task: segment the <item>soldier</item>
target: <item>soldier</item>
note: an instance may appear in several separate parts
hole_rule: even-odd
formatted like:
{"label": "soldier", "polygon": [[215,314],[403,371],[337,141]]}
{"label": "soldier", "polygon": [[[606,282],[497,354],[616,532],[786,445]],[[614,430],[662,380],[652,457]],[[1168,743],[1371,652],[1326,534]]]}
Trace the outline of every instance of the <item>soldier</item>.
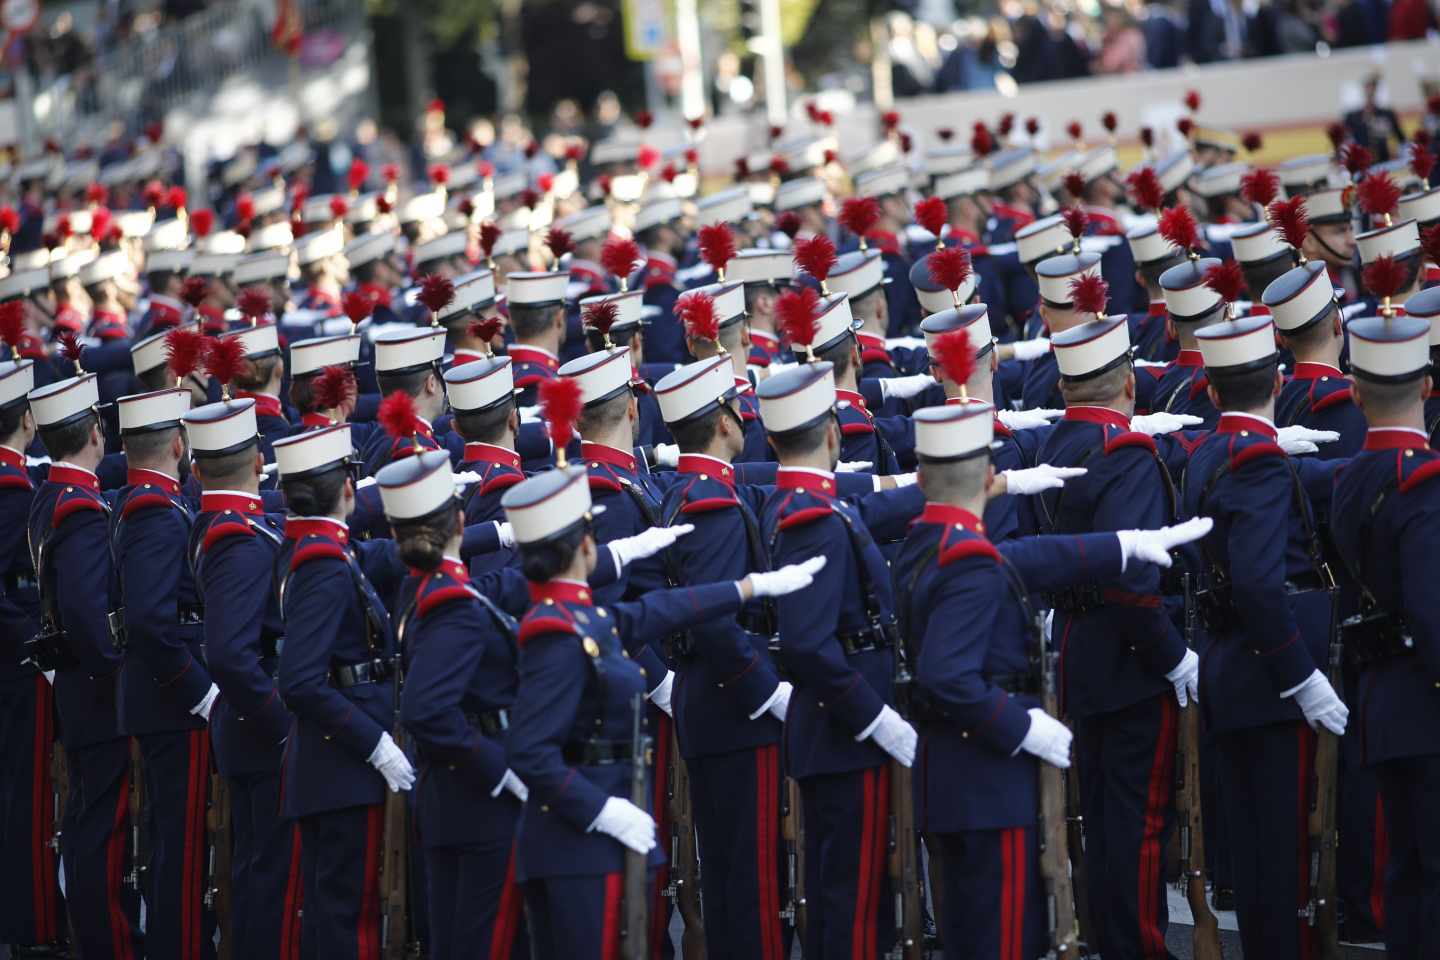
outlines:
{"label": "soldier", "polygon": [[[1440,320],[1440,293],[1434,292],[1436,288],[1432,287],[1408,299],[1404,305],[1407,315],[1427,321],[1431,328],[1430,345],[1432,361],[1440,360]],[[1440,441],[1440,391],[1432,390],[1425,400],[1424,419],[1427,432],[1431,439],[1432,446]]]}
{"label": "soldier", "polygon": [[683,253],[684,241],[679,231],[679,222],[683,215],[683,207],[678,197],[667,196],[649,200],[640,207],[635,216],[633,231],[643,250],[645,263],[637,282],[644,291],[643,299],[646,306],[659,309],[657,320],[652,324],[645,357],[647,363],[677,363],[683,359],[683,327],[672,311],[682,289],[676,277],[678,266],[677,258]]}
{"label": "soldier", "polygon": [[539,385],[544,381],[554,379],[560,365],[559,354],[565,338],[564,293],[567,276],[564,272],[511,272],[506,279],[507,307],[510,327],[515,339],[506,350],[514,365],[515,386],[521,391],[519,402],[521,406],[534,406],[537,402]]}
{"label": "soldier", "polygon": [[447,329],[447,351],[453,355],[453,365],[459,365],[490,356],[490,345],[479,336],[470,332],[470,326],[476,320],[495,316],[496,295],[493,272],[483,268],[460,278],[455,287],[455,299],[437,315],[438,322]]}
{"label": "soldier", "polygon": [[525,802],[519,830],[516,877],[524,885],[534,954],[543,960],[615,956],[623,924],[619,910],[623,851],[649,856],[651,869],[661,862],[652,814],[628,800],[632,764],[646,762],[634,754],[633,728],[644,725],[633,714],[649,680],[628,653],[675,631],[716,617],[734,616],[746,601],[803,589],[825,561],[818,558],[770,573],[753,573],[741,581],[650,592],[636,602],[597,606],[585,581],[597,563],[597,545],[591,530],[591,501],[583,467],[567,467],[539,475],[514,487],[502,498],[535,603],[520,626],[520,677],[507,752],[510,765],[536,802]]}
{"label": "soldier", "polygon": [[1281,388],[1272,321],[1264,316],[1212,324],[1195,334],[1204,358],[1210,398],[1222,413],[1215,431],[1193,450],[1181,492],[1184,515],[1214,517],[1215,529],[1201,542],[1204,567],[1199,612],[1212,640],[1200,667],[1206,727],[1213,732],[1218,766],[1218,794],[1226,827],[1242,946],[1250,956],[1304,957],[1314,932],[1303,915],[1310,896],[1306,821],[1317,724],[1340,737],[1349,712],[1318,666],[1325,663],[1332,615],[1332,587],[1315,536],[1311,506],[1300,476],[1280,445],[1273,422],[1274,401]]}
{"label": "soldier", "polygon": [[[1030,591],[1059,590],[1120,576],[1130,564],[1169,564],[1168,549],[1209,529],[1207,520],[1165,530],[1024,539],[994,545],[982,520],[995,470],[990,460],[993,409],[984,401],[922,409],[915,414],[921,485],[928,500],[894,567],[898,608],[908,652],[915,665],[914,703],[922,744],[916,778],[915,823],[943,863],[940,926],[946,957],[1032,957],[1044,954],[1046,915],[1041,902],[1035,813],[1039,808],[1035,772],[1037,760],[1066,769],[1070,764],[1071,731],[1039,706],[1043,639],[1029,596]],[[984,782],[985,790],[967,793],[965,784]]]}
{"label": "soldier", "polygon": [[267,463],[273,462],[273,445],[277,440],[290,434],[292,429],[280,396],[285,376],[285,359],[281,351],[278,326],[271,321],[225,333],[224,338],[236,339],[243,344],[245,361],[234,379],[234,398],[254,400],[254,412],[261,437],[261,450]]}
{"label": "soldier", "polygon": [[493,959],[531,956],[515,869],[515,828],[529,791],[507,765],[505,741],[515,698],[517,674],[516,622],[476,589],[460,556],[464,519],[446,456],[434,451],[388,465],[377,479],[401,558],[413,573],[402,589],[402,611],[396,630],[409,662],[400,716],[418,744],[419,770],[416,808],[428,888],[430,956],[440,960],[472,956],[478,951]]}
{"label": "soldier", "polygon": [[179,426],[192,401],[189,391],[182,387],[119,398],[119,425],[128,468],[127,483],[114,497],[110,536],[117,592],[118,626],[124,639],[118,703],[121,728],[138,742],[145,780],[145,829],[150,855],[142,887],[147,909],[146,946],[152,953],[191,960],[213,956],[214,913],[202,908],[208,878],[206,825],[211,768],[208,719],[219,692],[204,664],[202,610],[187,555],[192,523],[191,509],[181,494],[181,463],[188,467],[189,449]]}
{"label": "soldier", "polygon": [[[377,336],[375,342],[375,359],[378,383],[382,394],[387,397],[397,392],[410,396],[421,422],[418,444],[425,449],[439,449],[442,438],[437,438],[433,425],[444,411],[445,397],[440,368],[444,350],[445,332],[444,327],[419,327],[412,330],[388,331]],[[384,465],[394,459],[411,455],[415,448],[409,437],[393,437],[383,430],[373,430],[361,453],[366,475],[372,476]]]}
{"label": "soldier", "polygon": [[[341,334],[314,338],[293,343],[289,348],[288,365],[290,376],[289,401],[300,415],[299,420],[290,430],[290,434],[346,422],[355,414],[361,400],[353,371],[360,358],[362,338],[361,334]],[[342,399],[331,396],[332,390],[322,386],[322,375],[334,368],[348,374],[349,387]],[[351,424],[352,438],[358,448],[363,448],[375,424]],[[327,406],[334,399],[341,399],[339,406]]]}
{"label": "soldier", "polygon": [[330,227],[303,235],[295,240],[295,258],[301,274],[301,291],[298,309],[323,317],[341,317],[341,293],[348,280],[348,265],[344,258],[344,228],[338,223]]}
{"label": "soldier", "polygon": [[[503,521],[500,499],[507,490],[525,479],[521,456],[515,448],[520,425],[515,402],[512,361],[507,356],[480,359],[451,368],[444,375],[447,397],[453,413],[453,429],[466,442],[459,471],[479,473],[479,480],[464,490],[461,500],[466,524]],[[514,554],[510,547],[476,557],[471,568],[476,575],[512,562]]]}
{"label": "soldier", "polygon": [[739,251],[726,265],[727,280],[743,282],[745,286],[745,312],[750,344],[746,364],[762,369],[784,358],[776,325],[775,305],[779,292],[788,285],[794,275],[789,251],[754,248],[747,248]]}
{"label": "soldier", "polygon": [[1161,374],[1149,394],[1148,411],[1199,416],[1206,428],[1212,427],[1219,416],[1206,392],[1207,381],[1203,359],[1195,334],[1198,329],[1223,318],[1225,310],[1224,299],[1204,282],[1210,270],[1221,265],[1215,258],[1191,258],[1161,273],[1159,282],[1165,296],[1168,315],[1167,330],[1174,334],[1179,348],[1174,359]]}
{"label": "soldier", "polygon": [[33,561],[23,541],[37,481],[43,476],[26,466],[26,452],[36,436],[36,423],[26,400],[34,381],[34,361],[16,360],[0,362],[0,561],[0,621],[3,625],[4,659],[0,669],[0,810],[4,813],[0,835],[0,861],[8,865],[12,881],[6,885],[0,908],[0,941],[18,947],[56,944],[65,939],[55,846],[55,795],[50,758],[54,740],[54,697],[50,682],[25,656],[26,646],[37,631],[41,609]]}
{"label": "soldier", "polygon": [[60,829],[60,852],[67,880],[66,901],[80,951],[94,956],[129,956],[140,950],[139,896],[123,882],[130,829],[129,788],[131,769],[129,742],[119,731],[116,699],[121,655],[111,634],[110,555],[107,532],[110,509],[94,474],[105,449],[96,405],[98,398],[95,375],[86,374],[31,391],[28,398],[41,440],[52,462],[46,479],[35,495],[26,527],[40,590],[43,622],[32,656],[39,670],[54,673],[55,700],[69,772],[69,792]]}
{"label": "soldier", "polygon": [[[746,303],[749,287],[735,280],[699,288],[686,296],[702,295],[711,299],[713,310],[694,315],[686,313],[687,349],[692,356],[701,359],[723,356],[730,360],[736,391],[736,402],[745,430],[745,446],[736,460],[742,462],[758,462],[771,458],[752,385],[746,371]],[[713,320],[713,329],[699,330],[697,322],[701,314]],[[734,264],[740,258],[733,258],[729,263]]]}
{"label": "soldier", "polygon": [[[644,364],[643,304],[641,291],[631,291],[586,299],[582,304],[585,337],[584,346],[586,353],[615,348],[623,348],[629,351],[638,418],[635,437],[636,446],[650,449],[647,456],[653,456],[655,448],[661,444],[668,444],[671,440],[651,387],[651,378],[658,379],[673,369],[673,364]],[[615,318],[606,331],[601,331],[590,321],[596,304],[607,303],[615,306]],[[603,313],[609,314],[608,308],[601,308]]]}
{"label": "soldier", "polygon": [[231,810],[231,932],[234,956],[273,956],[289,960],[300,957],[301,843],[298,825],[280,813],[282,748],[291,734],[292,718],[281,699],[275,679],[284,629],[272,588],[275,560],[283,533],[279,518],[265,514],[258,486],[263,472],[253,400],[229,400],[192,409],[184,418],[195,473],[204,491],[187,551],[204,609],[204,632],[208,669],[222,693],[211,714],[211,735],[218,772],[224,778]]}
{"label": "soldier", "polygon": [[1433,955],[1440,947],[1440,932],[1433,909],[1440,886],[1427,864],[1431,846],[1427,825],[1435,780],[1435,743],[1424,733],[1434,722],[1435,640],[1431,578],[1425,573],[1434,563],[1437,457],[1425,440],[1424,401],[1432,387],[1428,323],[1417,318],[1379,316],[1353,320],[1349,325],[1354,390],[1369,426],[1363,448],[1336,479],[1331,528],[1337,547],[1361,589],[1361,613],[1345,624],[1344,641],[1348,666],[1360,670],[1360,726],[1366,762],[1378,772],[1388,847],[1384,894],[1384,937],[1388,955],[1405,960]]}
{"label": "soldier", "polygon": [[[1093,252],[1059,254],[1040,261],[1036,268],[1040,297],[1038,309],[1052,342],[1057,335],[1085,322],[1085,317],[1075,308],[1071,291],[1072,283],[1082,276],[1100,277],[1100,256]],[[1030,362],[1025,371],[1021,397],[1021,409],[1056,409],[1065,407],[1061,376],[1058,371],[1056,354],[1051,351]]]}
{"label": "soldier", "polygon": [[352,544],[346,520],[354,510],[355,494],[351,474],[353,449],[347,424],[302,433],[277,442],[276,455],[288,512],[284,544],[276,557],[276,591],[287,640],[279,655],[278,689],[295,717],[286,751],[281,815],[299,822],[304,872],[302,946],[320,957],[368,957],[381,939],[379,892],[384,790],[410,790],[415,772],[389,731],[399,706],[394,701],[395,644],[391,622],[376,590],[398,585],[402,573],[389,540]]}

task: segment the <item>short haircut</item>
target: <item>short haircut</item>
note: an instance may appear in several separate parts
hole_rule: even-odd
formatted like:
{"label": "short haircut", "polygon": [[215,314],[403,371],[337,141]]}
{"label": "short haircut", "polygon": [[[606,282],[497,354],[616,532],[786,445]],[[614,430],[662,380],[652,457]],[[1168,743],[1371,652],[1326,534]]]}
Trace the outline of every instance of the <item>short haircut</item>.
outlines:
{"label": "short haircut", "polygon": [[1119,395],[1123,389],[1125,381],[1132,371],[1132,366],[1129,360],[1104,373],[1087,379],[1074,380],[1061,376],[1059,384],[1067,406],[1102,403]]}
{"label": "short haircut", "polygon": [[868,318],[873,309],[877,297],[884,298],[884,285],[879,285],[864,293],[859,298],[850,298],[849,305],[853,316]]}
{"label": "short haircut", "polygon": [[29,409],[28,402],[17,402],[0,409],[0,439],[8,438],[17,433],[20,429],[24,414]]}
{"label": "short haircut", "polygon": [[84,449],[88,443],[92,429],[100,426],[100,422],[92,411],[75,421],[61,426],[40,427],[39,435],[48,455],[52,461],[67,460]]}
{"label": "short haircut", "polygon": [[377,268],[380,260],[372,260],[360,265],[351,265],[350,272],[352,279],[359,284],[364,284],[373,282],[375,278]]}
{"label": "short haircut", "polygon": [[377,381],[382,394],[387,396],[396,391],[401,391],[413,397],[417,397],[422,391],[428,378],[434,374],[433,369],[428,366],[418,370],[400,373],[392,372],[377,372]]}
{"label": "short haircut", "polygon": [[923,485],[926,499],[935,502],[954,502],[974,499],[984,493],[986,486],[987,469],[991,462],[989,457],[982,455],[954,461],[933,460],[922,455],[917,458],[923,473]]}
{"label": "short haircut", "polygon": [[332,513],[339,502],[344,483],[349,474],[342,464],[330,469],[308,476],[296,478],[282,476],[279,485],[285,496],[287,507],[292,514],[299,516],[325,516]]}
{"label": "short haircut", "polygon": [[585,536],[590,533],[590,524],[581,522],[574,525],[572,529],[561,535],[545,541],[517,545],[523,575],[531,582],[544,582],[553,578],[570,566]]}
{"label": "short haircut", "polygon": [[305,375],[292,377],[289,393],[290,400],[299,413],[303,414],[315,412],[317,408],[314,393],[314,384],[318,376]]}
{"label": "short haircut", "polygon": [[1302,349],[1322,346],[1336,339],[1333,327],[1333,318],[1339,305],[1331,304],[1320,319],[1301,330],[1290,332],[1277,329],[1282,340],[1293,349]]}
{"label": "short haircut", "polygon": [[241,367],[241,372],[234,378],[234,385],[240,389],[248,391],[256,391],[268,385],[281,358],[279,354],[250,360]]}
{"label": "short haircut", "polygon": [[815,351],[815,360],[831,362],[835,366],[832,372],[836,382],[852,369],[852,350],[856,343],[853,333],[843,336],[834,344],[824,349]]}
{"label": "short haircut", "polygon": [[148,392],[169,389],[174,387],[175,378],[166,365],[160,365],[137,375],[137,379]]}
{"label": "short haircut", "polygon": [[621,422],[627,414],[629,403],[633,396],[628,390],[624,390],[611,399],[585,407],[579,415],[577,425],[582,435],[613,428]]}
{"label": "short haircut", "polygon": [[1289,257],[1284,256],[1273,258],[1262,263],[1252,264],[1240,263],[1247,288],[1257,302],[1263,292],[1271,283],[1291,270],[1295,266]]}
{"label": "short haircut", "polygon": [[132,464],[145,464],[158,462],[165,457],[173,441],[179,435],[179,426],[160,429],[122,434],[122,445],[128,461]]}
{"label": "short haircut", "polygon": [[1160,276],[1168,270],[1182,262],[1184,255],[1173,247],[1171,252],[1162,259],[1139,265],[1139,271],[1142,275],[1148,290],[1152,291],[1161,289],[1160,284]]}
{"label": "short haircut", "polygon": [[239,450],[222,456],[201,458],[197,460],[202,478],[202,486],[207,489],[236,489],[254,476],[254,462],[258,446],[257,442],[252,441]]}
{"label": "short haircut", "polygon": [[160,270],[147,273],[146,278],[149,289],[157,291],[162,290],[169,286],[172,280],[177,279],[177,275],[175,271],[167,270]]}
{"label": "short haircut", "polygon": [[1211,384],[1217,392],[1222,410],[1245,410],[1259,407],[1273,396],[1277,358],[1258,368],[1241,372],[1229,372],[1223,369],[1207,371]]}
{"label": "short haircut", "polygon": [[560,303],[546,306],[538,306],[511,304],[509,308],[509,323],[516,337],[522,340],[539,336],[554,325],[557,313],[561,308]]}
{"label": "short haircut", "polygon": [[827,416],[819,419],[817,423],[804,429],[789,431],[782,434],[770,434],[770,439],[778,456],[782,459],[809,455],[824,445],[826,441],[827,431],[834,422],[834,417]]}
{"label": "short haircut", "polygon": [[1368,379],[1361,372],[1355,372],[1353,377],[1356,391],[1367,416],[1386,417],[1402,413],[1409,407],[1423,400],[1421,393],[1424,376],[1398,383],[1383,383]]}
{"label": "short haircut", "polygon": [[668,429],[681,451],[685,453],[700,453],[709,447],[717,432],[719,419],[726,414],[718,407],[682,423],[668,425]]}
{"label": "short haircut", "polygon": [[[612,328],[609,337],[612,345],[616,347],[628,347],[636,335],[641,332],[640,325],[636,324],[618,328]],[[584,335],[589,352],[598,352],[607,349],[604,336],[599,332],[586,326]]]}
{"label": "short haircut", "polygon": [[453,411],[453,423],[456,431],[466,442],[496,443],[505,439],[511,414],[514,410],[514,403],[503,403],[485,410],[469,412]]}

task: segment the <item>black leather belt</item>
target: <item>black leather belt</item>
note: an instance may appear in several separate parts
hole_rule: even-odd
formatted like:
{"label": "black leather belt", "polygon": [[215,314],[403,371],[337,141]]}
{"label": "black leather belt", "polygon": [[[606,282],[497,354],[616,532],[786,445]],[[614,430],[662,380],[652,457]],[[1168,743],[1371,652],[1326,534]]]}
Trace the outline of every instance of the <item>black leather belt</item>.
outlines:
{"label": "black leather belt", "polygon": [[180,606],[177,617],[179,625],[201,625],[204,621],[202,607],[188,606]]}
{"label": "black leather belt", "polygon": [[1086,585],[1068,588],[1054,593],[1051,598],[1051,604],[1054,609],[1064,612],[1076,614],[1098,609],[1103,605],[1103,594],[1098,586]]}
{"label": "black leather belt", "polygon": [[372,660],[364,662],[334,667],[331,672],[331,679],[335,686],[342,689],[388,679],[392,674],[393,668],[390,662],[382,660]]}
{"label": "black leather belt", "polygon": [[473,725],[479,728],[483,735],[493,738],[503,735],[509,728],[510,722],[508,710],[500,709],[476,714],[467,713],[466,718]]}
{"label": "black leather belt", "polygon": [[602,766],[632,761],[634,750],[630,741],[587,740],[567,743],[562,749],[563,758],[569,766]]}
{"label": "black leather belt", "polygon": [[859,631],[851,632],[837,632],[837,639],[847,655],[854,655],[889,648],[891,644],[890,639],[885,630],[877,625],[871,625]]}
{"label": "black leather belt", "polygon": [[1039,677],[1032,673],[1016,673],[996,675],[988,677],[988,682],[1012,695],[1039,695],[1041,691],[1041,682]]}
{"label": "black leather belt", "polygon": [[1353,669],[1360,670],[1379,663],[1416,654],[1414,641],[1407,623],[1403,617],[1387,612],[1375,612],[1357,614],[1346,619],[1342,626],[1343,648],[1347,664]]}
{"label": "black leather belt", "polygon": [[1317,573],[1307,573],[1285,580],[1285,590],[1288,595],[1292,595],[1324,590],[1330,588]]}

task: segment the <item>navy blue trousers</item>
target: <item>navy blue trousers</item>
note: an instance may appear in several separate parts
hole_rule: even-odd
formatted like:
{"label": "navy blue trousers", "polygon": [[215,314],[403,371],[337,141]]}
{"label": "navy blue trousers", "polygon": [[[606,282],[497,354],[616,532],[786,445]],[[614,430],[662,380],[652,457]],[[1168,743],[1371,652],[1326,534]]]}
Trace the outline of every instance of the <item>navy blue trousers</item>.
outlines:
{"label": "navy blue trousers", "polygon": [[[1364,764],[1362,724],[1356,723],[1348,726],[1346,736],[1341,740],[1339,795],[1339,834],[1343,841],[1339,847],[1337,883],[1346,919],[1368,920],[1378,928],[1384,925],[1384,888],[1386,835],[1376,771]],[[1359,683],[1354,671],[1347,671],[1345,679],[1345,703],[1360,703]]]}
{"label": "navy blue trousers", "polygon": [[66,878],[66,898],[81,956],[127,960],[143,955],[143,941],[139,933],[139,894],[124,882],[130,866],[129,854],[130,826],[128,789],[131,772],[130,739],[121,738],[67,750],[69,788],[61,835],[61,852]]}
{"label": "navy blue trousers", "polygon": [[528,960],[530,956],[529,938],[525,925],[522,894],[515,881],[514,844],[510,843],[500,847],[480,845],[433,847],[424,852],[429,888],[429,958],[435,960]]}
{"label": "navy blue trousers", "polygon": [[379,960],[381,946],[380,875],[384,819],[383,803],[323,812],[304,817],[300,821],[304,884],[302,938],[306,957],[329,960]]}
{"label": "navy blue trousers", "polygon": [[0,692],[0,865],[0,943],[26,945],[54,943],[66,938],[63,902],[58,885],[58,858],[55,846],[55,800],[50,759],[54,740],[54,704],[50,684],[38,674],[5,682]]}
{"label": "navy blue trousers", "polygon": [[533,960],[619,960],[622,929],[623,873],[596,875],[556,876],[529,880],[523,888],[528,917]]}
{"label": "navy blue trousers", "polygon": [[803,813],[807,910],[803,947],[806,960],[848,960],[875,957],[888,950],[894,938],[894,905],[887,867],[889,838],[890,774],[888,765],[852,773],[808,777],[800,780]]}
{"label": "navy blue trousers", "polygon": [[780,831],[779,801],[783,787],[778,745],[688,759],[692,804],[700,852],[707,960],[788,960],[791,928],[778,916],[787,897],[787,861]]}
{"label": "navy blue trousers", "polygon": [[1173,694],[1164,693],[1111,713],[1075,719],[1074,757],[1078,771],[1085,832],[1085,870],[1090,892],[1091,945],[1108,960],[1149,960],[1166,957],[1165,938],[1168,915],[1163,866],[1165,843],[1174,824],[1173,795],[1178,706]]}
{"label": "navy blue trousers", "polygon": [[1440,956],[1440,819],[1440,756],[1427,756],[1384,762],[1377,767],[1390,853],[1385,872],[1384,914],[1386,947],[1391,960],[1418,960]]}
{"label": "navy blue trousers", "polygon": [[1309,900],[1308,816],[1312,793],[1315,735],[1305,723],[1298,721],[1217,734],[1216,741],[1220,769],[1221,799],[1226,815],[1238,922],[1244,956],[1306,960],[1315,955],[1313,931],[1299,913]]}
{"label": "navy blue trousers", "polygon": [[301,840],[298,824],[279,815],[280,773],[227,777],[231,796],[232,826],[232,934],[235,941],[234,957],[274,957],[291,960],[299,957],[301,944],[300,914],[303,903],[301,868]]}
{"label": "navy blue trousers", "polygon": [[1046,951],[1047,923],[1039,866],[1038,836],[1033,826],[926,835],[933,855],[938,855],[942,887],[940,928],[945,960],[1032,960]]}
{"label": "navy blue trousers", "polygon": [[146,944],[149,955],[184,960],[204,960],[214,956],[215,915],[204,907],[209,848],[206,818],[211,767],[209,732],[204,729],[137,736],[143,760],[147,806],[145,825],[151,851],[143,892],[147,909]]}

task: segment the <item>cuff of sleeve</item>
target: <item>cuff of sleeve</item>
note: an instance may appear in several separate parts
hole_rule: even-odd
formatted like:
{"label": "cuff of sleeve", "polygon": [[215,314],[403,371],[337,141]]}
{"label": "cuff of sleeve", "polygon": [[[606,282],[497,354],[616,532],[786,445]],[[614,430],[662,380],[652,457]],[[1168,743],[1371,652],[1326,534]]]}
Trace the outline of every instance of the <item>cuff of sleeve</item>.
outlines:
{"label": "cuff of sleeve", "polygon": [[496,798],[502,793],[505,788],[506,780],[511,772],[507,770],[496,785],[490,790],[489,795],[492,798]]}
{"label": "cuff of sleeve", "polygon": [[749,719],[754,720],[759,718],[768,712],[771,707],[779,698],[781,694],[781,686],[777,683],[773,691],[767,699],[760,705],[758,709],[749,714]]}
{"label": "cuff of sleeve", "polygon": [[855,738],[855,742],[862,742],[871,736],[878,727],[884,715],[884,709],[882,705],[880,712],[876,714],[874,718]]}

